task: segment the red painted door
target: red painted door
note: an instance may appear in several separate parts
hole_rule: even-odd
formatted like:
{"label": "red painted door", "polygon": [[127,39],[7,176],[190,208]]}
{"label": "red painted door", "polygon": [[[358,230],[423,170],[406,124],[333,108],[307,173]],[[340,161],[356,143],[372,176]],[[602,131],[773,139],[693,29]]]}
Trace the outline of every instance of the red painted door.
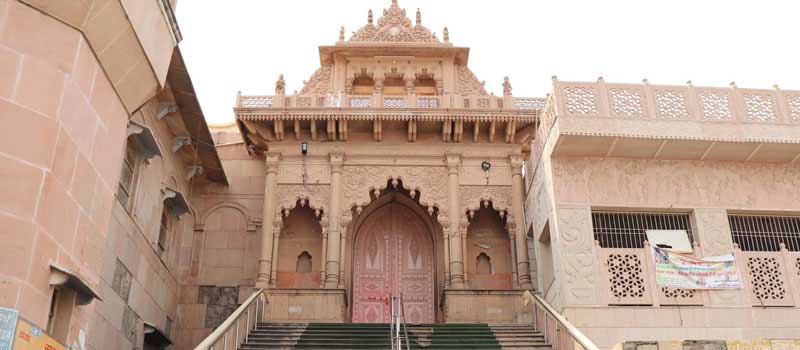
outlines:
{"label": "red painted door", "polygon": [[403,294],[405,307],[406,321],[410,323],[434,323],[434,298],[433,247],[431,235],[422,219],[410,209],[400,204],[390,203],[372,213],[361,226],[355,242],[354,255],[353,310],[352,322],[357,323],[388,323],[390,316],[389,302],[391,295]]}

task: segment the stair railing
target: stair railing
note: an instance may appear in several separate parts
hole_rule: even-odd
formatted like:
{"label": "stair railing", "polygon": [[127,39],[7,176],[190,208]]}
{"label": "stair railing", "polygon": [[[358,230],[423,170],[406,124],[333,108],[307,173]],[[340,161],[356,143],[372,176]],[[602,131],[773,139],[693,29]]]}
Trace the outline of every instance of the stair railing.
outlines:
{"label": "stair railing", "polygon": [[[407,326],[405,320],[405,311],[402,293],[398,296],[391,296],[391,311],[390,328],[391,350],[403,350],[403,338],[405,338],[405,346],[406,350],[410,349]],[[403,335],[400,335],[401,327],[403,331]]]}
{"label": "stair railing", "polygon": [[268,301],[263,289],[260,289],[255,292],[240,306],[219,326],[207,337],[198,345],[193,350],[232,350],[239,349],[242,343],[248,341],[250,331],[255,329],[259,322],[263,321],[266,305]]}
{"label": "stair railing", "polygon": [[600,350],[595,344],[565,318],[543,298],[539,295],[532,292],[533,300],[533,327],[544,335],[545,342],[551,345],[553,350],[574,350],[576,342],[580,346],[585,350]]}

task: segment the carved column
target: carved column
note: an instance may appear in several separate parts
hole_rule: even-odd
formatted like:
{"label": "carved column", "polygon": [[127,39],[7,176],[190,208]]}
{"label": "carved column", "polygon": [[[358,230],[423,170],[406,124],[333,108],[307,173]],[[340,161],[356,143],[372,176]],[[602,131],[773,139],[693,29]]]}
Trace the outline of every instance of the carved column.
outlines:
{"label": "carved column", "polygon": [[[462,247],[462,255],[464,256],[464,260],[466,260],[467,252],[468,252],[467,247],[467,236],[469,223],[466,219],[466,215],[462,215],[462,219],[460,221],[459,231]],[[465,265],[463,272],[464,283],[465,287],[469,288],[470,284],[469,283],[469,276]],[[464,263],[471,263],[471,261],[464,261]]]}
{"label": "carved column", "polygon": [[450,265],[451,259],[449,251],[449,241],[450,233],[449,227],[443,227],[443,237],[444,257],[445,261],[444,262],[445,268],[444,266],[445,272],[445,285],[447,288],[451,287],[450,272]]}
{"label": "carved column", "polygon": [[527,241],[525,235],[525,231],[523,205],[523,195],[524,187],[522,175],[522,166],[523,156],[519,154],[510,155],[510,160],[512,171],[512,217],[514,220],[514,236],[516,248],[516,263],[519,287],[525,289],[532,289],[532,284],[529,269],[529,263],[527,247]]}
{"label": "carved column", "polygon": [[271,281],[273,242],[275,210],[276,204],[277,178],[280,159],[280,153],[270,152],[266,152],[266,177],[264,195],[264,201],[262,217],[262,229],[261,242],[258,272],[256,282],[256,287],[261,288],[265,288],[269,285]]}
{"label": "carved column", "polygon": [[459,289],[464,288],[464,272],[462,245],[462,238],[459,232],[460,222],[459,218],[460,216],[458,212],[460,207],[459,190],[459,168],[461,161],[461,156],[458,154],[447,154],[446,158],[448,170],[448,184],[449,214],[448,221],[449,219],[450,239],[449,243],[450,253],[450,265],[451,287]]}
{"label": "carved column", "polygon": [[[698,208],[693,210],[694,238],[700,249],[700,256],[707,257],[728,254],[734,251],[734,248],[727,210],[719,208]],[[748,293],[748,288],[737,290],[720,290],[707,293],[708,297],[708,304],[711,306],[721,306],[725,307],[736,306],[740,306],[749,307],[751,302]],[[739,272],[743,277],[743,271]]]}
{"label": "carved column", "polygon": [[519,288],[519,283],[516,262],[516,251],[515,232],[516,226],[511,222],[508,226],[508,233],[510,245],[510,249],[512,281],[512,288],[516,289]]}
{"label": "carved column", "polygon": [[348,214],[344,214],[342,218],[340,223],[341,227],[340,252],[340,265],[339,284],[339,288],[344,288],[345,276],[345,267],[347,260],[347,228],[349,224],[352,219],[352,216]]}
{"label": "carved column", "polygon": [[330,215],[329,219],[327,249],[326,273],[325,284],[326,288],[337,288],[339,284],[340,264],[340,248],[341,242],[340,225],[342,190],[342,173],[343,153],[331,153],[330,158],[331,174]]}
{"label": "carved column", "polygon": [[279,240],[282,226],[282,217],[278,214],[273,221],[273,238],[272,257],[273,262],[271,265],[271,277],[270,286],[275,287],[277,284],[277,268],[278,262]]}
{"label": "carved column", "polygon": [[[328,233],[327,221],[321,222],[322,226],[322,233],[321,231],[322,239],[322,257],[320,261],[324,264],[327,259],[327,241]],[[325,282],[325,266],[323,265],[321,269],[320,276],[321,281],[320,288],[324,288]]]}

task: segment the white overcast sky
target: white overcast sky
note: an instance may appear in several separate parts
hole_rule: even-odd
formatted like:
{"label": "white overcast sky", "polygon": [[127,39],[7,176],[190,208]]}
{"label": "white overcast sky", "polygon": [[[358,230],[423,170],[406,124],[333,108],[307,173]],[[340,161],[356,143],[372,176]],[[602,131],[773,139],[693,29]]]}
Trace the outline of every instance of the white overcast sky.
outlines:
{"label": "white overcast sky", "polygon": [[[398,0],[413,21],[415,10],[421,8],[423,24],[441,37],[442,28],[448,26],[453,45],[470,47],[470,66],[480,80],[485,80],[488,91],[500,94],[503,76],[510,76],[515,96],[544,96],[550,89],[550,77],[555,74],[562,80],[594,81],[600,75],[607,81],[636,83],[647,77],[652,84],[682,84],[691,79],[695,85],[727,85],[734,80],[739,87],[769,88],[778,83],[782,89],[800,89],[800,1],[640,0]],[[376,20],[392,0],[276,0],[180,0],[176,13],[184,39],[180,45],[206,118],[212,123],[233,121],[232,108],[237,90],[247,94],[272,94],[277,76],[284,73],[288,92],[299,89],[319,65],[318,45],[333,45],[343,24],[348,35],[366,23],[368,9],[374,9]]]}

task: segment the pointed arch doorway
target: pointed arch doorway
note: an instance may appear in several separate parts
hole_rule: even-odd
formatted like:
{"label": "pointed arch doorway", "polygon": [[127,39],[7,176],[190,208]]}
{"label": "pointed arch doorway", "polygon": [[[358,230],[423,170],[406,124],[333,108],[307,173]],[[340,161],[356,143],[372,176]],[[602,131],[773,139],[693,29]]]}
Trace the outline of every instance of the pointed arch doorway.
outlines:
{"label": "pointed arch doorway", "polygon": [[401,193],[395,192],[381,196],[365,210],[357,224],[353,253],[353,273],[352,288],[353,292],[352,323],[388,323],[390,319],[390,297],[402,293],[405,306],[406,321],[410,323],[433,323],[435,319],[435,269],[433,231],[432,224],[418,203]]}

